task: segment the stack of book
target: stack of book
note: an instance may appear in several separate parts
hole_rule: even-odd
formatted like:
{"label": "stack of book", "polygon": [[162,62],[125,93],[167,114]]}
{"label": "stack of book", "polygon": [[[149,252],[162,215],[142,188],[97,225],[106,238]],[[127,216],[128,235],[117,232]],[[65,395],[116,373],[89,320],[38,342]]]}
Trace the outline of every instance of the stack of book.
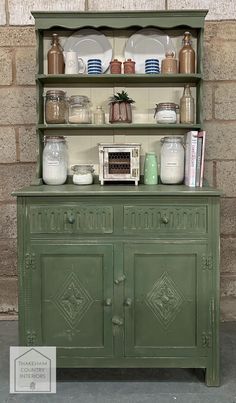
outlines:
{"label": "stack of book", "polygon": [[204,131],[189,131],[186,135],[186,139],[185,162],[185,185],[192,187],[203,187],[204,160],[205,146],[205,142],[206,132]]}

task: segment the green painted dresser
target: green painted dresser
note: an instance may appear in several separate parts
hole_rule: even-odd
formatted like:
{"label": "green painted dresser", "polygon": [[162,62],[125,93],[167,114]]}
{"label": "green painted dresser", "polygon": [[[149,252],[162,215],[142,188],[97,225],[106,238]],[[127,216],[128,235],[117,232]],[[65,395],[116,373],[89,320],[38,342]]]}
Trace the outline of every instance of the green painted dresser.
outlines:
{"label": "green painted dresser", "polygon": [[[219,384],[219,206],[220,191],[212,188],[189,188],[181,185],[177,186],[114,185],[77,187],[68,183],[62,186],[47,186],[42,184],[42,155],[44,135],[88,136],[122,135],[124,130],[126,134],[136,136],[175,135],[184,134],[188,130],[199,130],[204,128],[202,110],[203,38],[205,11],[179,11],[100,13],[35,13],[37,44],[37,114],[38,158],[35,185],[16,191],[18,210],[19,323],[20,329],[20,345],[44,345],[57,347],[57,366],[62,367],[177,367],[206,369],[206,385],[215,386]],[[181,35],[186,28],[192,31],[196,40],[197,62],[195,74],[151,75],[140,74],[62,75],[47,75],[45,71],[45,42],[56,29],[60,36],[67,30],[67,36],[82,27],[93,27],[97,29],[112,31],[114,35],[127,29],[128,36],[139,28],[152,27],[174,31],[173,36]],[[43,94],[46,88],[114,88],[118,86],[162,88],[183,87],[186,82],[194,87],[196,103],[196,121],[193,125],[177,124],[169,124],[143,123],[104,125],[61,124],[55,125],[45,124]]]}
{"label": "green painted dresser", "polygon": [[38,345],[57,346],[58,367],[173,367],[206,368],[206,381],[208,385],[219,385],[219,345],[218,334],[219,312],[219,192],[211,188],[192,189],[184,186],[105,186],[93,185],[78,189],[75,185],[51,186],[30,186],[17,192],[18,208],[19,297],[20,343],[24,345]]}

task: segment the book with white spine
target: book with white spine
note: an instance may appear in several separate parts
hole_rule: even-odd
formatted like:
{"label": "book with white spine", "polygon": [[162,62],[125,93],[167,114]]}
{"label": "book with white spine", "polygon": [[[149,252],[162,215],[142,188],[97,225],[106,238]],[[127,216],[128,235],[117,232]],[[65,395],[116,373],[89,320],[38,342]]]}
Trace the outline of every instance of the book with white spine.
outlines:
{"label": "book with white spine", "polygon": [[200,178],[200,182],[199,186],[201,187],[203,186],[204,172],[204,165],[205,149],[206,133],[206,131],[202,131],[198,133],[198,137],[202,138],[202,144],[201,161]]}
{"label": "book with white spine", "polygon": [[186,140],[185,161],[185,182],[184,180],[185,185],[191,187],[195,187],[196,185],[196,167],[197,147],[198,131],[189,131],[186,136]]}

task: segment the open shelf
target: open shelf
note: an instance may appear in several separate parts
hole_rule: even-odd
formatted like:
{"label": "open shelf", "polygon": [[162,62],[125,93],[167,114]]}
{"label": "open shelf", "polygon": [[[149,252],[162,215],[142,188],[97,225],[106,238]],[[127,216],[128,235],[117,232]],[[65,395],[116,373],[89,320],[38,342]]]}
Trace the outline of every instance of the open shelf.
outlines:
{"label": "open shelf", "polygon": [[36,129],[43,130],[47,130],[48,131],[47,135],[49,135],[52,130],[54,135],[55,130],[62,130],[70,132],[79,131],[77,130],[84,131],[91,131],[91,134],[97,134],[96,131],[105,131],[103,132],[114,130],[127,130],[132,131],[140,129],[141,130],[167,130],[169,131],[174,130],[183,129],[187,131],[192,130],[201,130],[201,124],[195,124],[191,125],[187,124],[150,124],[105,124],[101,125],[89,124],[38,124]]}
{"label": "open shelf", "polygon": [[40,74],[36,76],[36,80],[46,85],[65,85],[78,84],[83,85],[92,84],[98,86],[116,85],[119,86],[123,84],[132,85],[145,85],[150,84],[160,86],[168,86],[169,83],[172,86],[177,86],[180,84],[184,84],[189,83],[194,86],[201,80],[202,76],[201,74],[135,74],[110,74],[90,75],[86,74],[68,75],[63,74],[57,75],[48,75]]}

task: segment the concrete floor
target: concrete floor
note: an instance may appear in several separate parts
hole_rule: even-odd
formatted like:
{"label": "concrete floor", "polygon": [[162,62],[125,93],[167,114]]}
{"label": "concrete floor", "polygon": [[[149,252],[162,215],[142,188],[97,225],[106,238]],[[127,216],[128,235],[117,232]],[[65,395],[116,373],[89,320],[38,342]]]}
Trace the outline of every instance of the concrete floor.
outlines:
{"label": "concrete floor", "polygon": [[17,322],[0,321],[0,403],[24,403],[28,402],[33,403],[69,403],[73,402],[84,403],[179,403],[236,403],[236,323],[225,323],[221,325],[221,386],[217,388],[204,386],[203,370],[164,369],[116,370],[71,370],[59,369],[57,375],[57,391],[55,395],[43,394],[39,395],[9,394],[9,346],[17,345]]}

